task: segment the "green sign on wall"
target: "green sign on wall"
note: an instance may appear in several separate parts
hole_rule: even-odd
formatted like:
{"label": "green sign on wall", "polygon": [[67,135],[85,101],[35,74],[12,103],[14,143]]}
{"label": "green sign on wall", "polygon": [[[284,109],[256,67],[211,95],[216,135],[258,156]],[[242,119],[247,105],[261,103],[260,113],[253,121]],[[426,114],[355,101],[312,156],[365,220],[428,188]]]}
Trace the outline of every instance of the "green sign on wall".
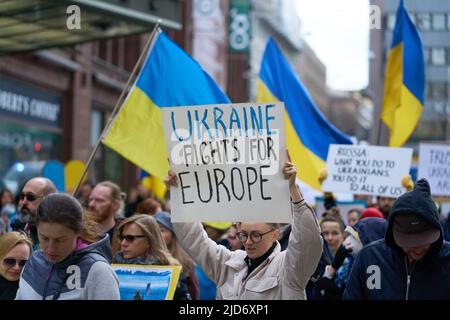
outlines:
{"label": "green sign on wall", "polygon": [[230,0],[230,10],[229,33],[228,39],[229,43],[229,50],[232,52],[248,52],[250,46],[251,34],[251,7],[250,0]]}

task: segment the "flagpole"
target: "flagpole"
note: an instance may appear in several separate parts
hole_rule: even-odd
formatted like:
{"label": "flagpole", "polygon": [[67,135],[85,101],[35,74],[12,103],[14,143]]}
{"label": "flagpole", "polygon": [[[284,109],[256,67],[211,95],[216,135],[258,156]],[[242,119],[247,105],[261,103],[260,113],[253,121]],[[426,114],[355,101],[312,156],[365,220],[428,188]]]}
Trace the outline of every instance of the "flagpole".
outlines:
{"label": "flagpole", "polygon": [[119,111],[123,104],[125,97],[134,81],[134,79],[140,68],[154,39],[159,28],[159,26],[162,20],[159,19],[154,28],[149,38],[146,43],[140,56],[131,73],[125,86],[120,95],[118,100],[100,136],[97,141],[95,146],[90,155],[83,171],[79,179],[76,187],[72,195],[75,197],[79,190],[84,177],[88,171],[99,148],[106,134],[114,122]]}
{"label": "flagpole", "polygon": [[383,123],[381,119],[381,115],[380,113],[379,123],[377,135],[376,145],[380,146],[381,135],[382,127],[382,123]]}

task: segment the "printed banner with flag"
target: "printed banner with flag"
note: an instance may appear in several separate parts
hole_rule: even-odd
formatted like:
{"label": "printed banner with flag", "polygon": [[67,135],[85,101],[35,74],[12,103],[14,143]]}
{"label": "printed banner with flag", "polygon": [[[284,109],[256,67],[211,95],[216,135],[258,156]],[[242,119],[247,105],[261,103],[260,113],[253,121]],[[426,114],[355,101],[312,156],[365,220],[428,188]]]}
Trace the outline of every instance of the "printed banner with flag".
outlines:
{"label": "printed banner with flag", "polygon": [[316,106],[303,85],[274,41],[270,38],[267,43],[260,69],[257,98],[258,102],[273,102],[280,101],[284,102],[286,111],[285,116],[286,142],[292,161],[298,166],[298,178],[316,189],[321,190],[321,186],[318,179],[320,171],[325,168],[329,144],[351,144],[351,139],[341,132],[328,121]]}
{"label": "printed banner with flag", "polygon": [[396,147],[403,146],[414,130],[421,116],[424,105],[425,73],[424,59],[421,41],[420,37],[405,8],[401,0],[396,15],[396,21],[394,29],[392,42],[387,62],[381,119],[390,128],[390,138],[389,145]]}
{"label": "printed banner with flag", "polygon": [[150,49],[145,62],[136,80],[114,122],[109,130],[103,143],[146,171],[162,180],[167,175],[169,168],[168,156],[163,128],[161,108],[177,106],[188,106],[206,104],[229,103],[230,101],[210,76],[203,70],[201,66],[165,35],[162,31],[158,30]]}

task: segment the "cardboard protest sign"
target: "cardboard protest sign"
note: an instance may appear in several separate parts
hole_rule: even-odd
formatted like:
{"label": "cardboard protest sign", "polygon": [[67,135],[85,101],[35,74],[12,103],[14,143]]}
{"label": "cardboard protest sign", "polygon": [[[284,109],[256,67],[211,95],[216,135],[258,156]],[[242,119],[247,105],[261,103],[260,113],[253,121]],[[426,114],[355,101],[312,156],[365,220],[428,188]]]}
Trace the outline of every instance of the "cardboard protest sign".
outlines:
{"label": "cardboard protest sign", "polygon": [[291,212],[288,182],[283,178],[282,167],[287,158],[284,127],[284,107],[282,103],[249,103],[163,108],[163,121],[172,170],[176,171],[179,181],[179,188],[171,188],[172,222],[205,221],[290,222]]}
{"label": "cardboard protest sign", "polygon": [[426,178],[430,185],[432,195],[441,196],[450,196],[450,144],[445,145],[433,144],[420,144],[419,149],[418,179],[422,178]]}
{"label": "cardboard protest sign", "polygon": [[168,266],[146,265],[118,264],[111,264],[119,279],[119,288],[121,300],[172,300],[177,286],[181,270],[181,266]]}
{"label": "cardboard protest sign", "polygon": [[402,186],[401,180],[409,174],[412,158],[412,149],[406,148],[396,148],[372,146],[338,145],[330,145],[327,160],[327,166],[328,176],[323,185],[323,191],[340,192],[344,192],[365,195],[375,195],[389,197],[398,197],[406,191]]}

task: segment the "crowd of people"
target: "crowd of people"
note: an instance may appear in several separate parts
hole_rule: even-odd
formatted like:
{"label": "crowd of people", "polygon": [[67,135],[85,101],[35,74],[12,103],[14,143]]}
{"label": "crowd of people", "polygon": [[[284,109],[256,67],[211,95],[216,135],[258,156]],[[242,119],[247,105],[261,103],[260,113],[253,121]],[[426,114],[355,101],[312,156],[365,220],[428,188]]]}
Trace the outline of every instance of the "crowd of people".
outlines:
{"label": "crowd of people", "polygon": [[[174,295],[175,300],[244,299],[265,300],[298,299],[322,300],[361,299],[450,299],[450,222],[432,199],[429,184],[424,178],[407,187],[409,191],[397,198],[378,197],[376,203],[368,203],[367,208],[353,208],[344,214],[331,193],[324,193],[325,211],[318,214],[305,201],[295,181],[297,168],[289,161],[282,167],[291,197],[292,219],[290,224],[235,222],[172,223],[169,204],[153,197],[150,191],[140,186],[128,198],[116,183],[105,181],[96,184],[84,183],[77,197],[58,192],[52,181],[42,177],[35,177],[26,182],[17,196],[7,189],[0,191],[0,300],[55,300],[59,299],[120,300],[119,280],[110,264],[157,265],[181,266],[182,270]],[[178,187],[177,175],[170,171],[165,182],[171,188]]]}

